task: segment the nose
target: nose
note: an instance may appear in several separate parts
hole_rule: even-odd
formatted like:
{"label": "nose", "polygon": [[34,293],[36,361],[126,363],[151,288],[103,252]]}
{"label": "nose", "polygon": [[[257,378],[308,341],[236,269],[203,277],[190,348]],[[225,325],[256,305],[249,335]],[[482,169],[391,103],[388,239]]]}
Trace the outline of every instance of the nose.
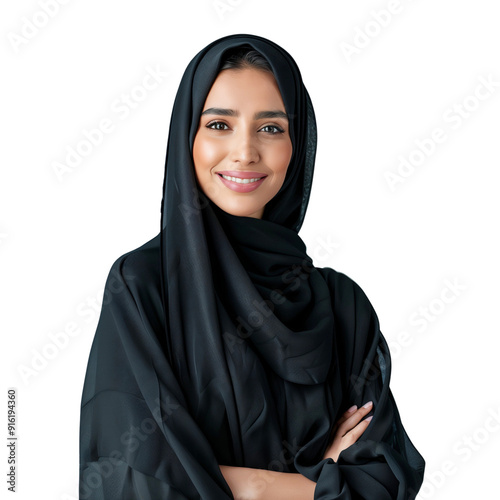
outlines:
{"label": "nose", "polygon": [[242,165],[246,165],[258,162],[260,157],[256,140],[250,132],[245,130],[241,130],[234,134],[231,148],[230,159],[232,162],[239,163]]}

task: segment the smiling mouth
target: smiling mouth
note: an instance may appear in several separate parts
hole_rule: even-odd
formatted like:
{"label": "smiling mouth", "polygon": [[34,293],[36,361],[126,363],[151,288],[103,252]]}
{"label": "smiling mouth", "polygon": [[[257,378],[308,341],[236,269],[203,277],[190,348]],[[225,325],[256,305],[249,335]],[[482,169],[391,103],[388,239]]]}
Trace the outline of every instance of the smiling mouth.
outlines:
{"label": "smiling mouth", "polygon": [[229,171],[222,171],[216,172],[222,184],[233,192],[240,193],[249,193],[258,189],[269,175],[256,171]]}
{"label": "smiling mouth", "polygon": [[242,184],[247,184],[251,183],[256,182],[266,177],[265,175],[260,177],[248,178],[243,178],[230,176],[222,174],[219,173],[218,175],[227,180]]}

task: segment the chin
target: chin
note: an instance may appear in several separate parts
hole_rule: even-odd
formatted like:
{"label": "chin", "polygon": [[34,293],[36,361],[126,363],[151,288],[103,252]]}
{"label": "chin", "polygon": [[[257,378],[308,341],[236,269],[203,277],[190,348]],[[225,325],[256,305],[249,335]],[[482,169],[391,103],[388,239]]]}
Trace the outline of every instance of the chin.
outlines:
{"label": "chin", "polygon": [[221,209],[230,214],[235,216],[261,218],[256,216],[255,214],[263,212],[263,207],[259,205],[246,206],[241,204],[222,203],[222,204],[216,203]]}

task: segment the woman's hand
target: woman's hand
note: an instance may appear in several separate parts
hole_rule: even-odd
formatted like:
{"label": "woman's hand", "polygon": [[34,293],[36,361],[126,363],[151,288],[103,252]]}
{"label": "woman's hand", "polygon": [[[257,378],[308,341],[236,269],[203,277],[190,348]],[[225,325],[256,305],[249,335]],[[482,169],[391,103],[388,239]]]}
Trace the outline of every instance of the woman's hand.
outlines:
{"label": "woman's hand", "polygon": [[373,403],[370,401],[360,408],[355,405],[347,410],[336,423],[332,431],[333,437],[322,459],[331,458],[336,462],[341,452],[356,442],[366,429],[371,421],[372,417],[364,418],[372,409]]}

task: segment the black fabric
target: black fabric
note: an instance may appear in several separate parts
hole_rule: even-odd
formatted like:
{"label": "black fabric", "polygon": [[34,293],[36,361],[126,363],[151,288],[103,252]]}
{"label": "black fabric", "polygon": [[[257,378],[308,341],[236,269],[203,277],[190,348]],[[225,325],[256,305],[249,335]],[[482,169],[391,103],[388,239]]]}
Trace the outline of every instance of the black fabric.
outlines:
{"label": "black fabric", "polygon": [[[355,281],[330,268],[315,267],[299,234],[310,195],[316,145],[316,128],[313,108],[297,67],[290,55],[276,44],[254,35],[233,35],[215,41],[195,56],[185,71],[174,103],[167,149],[160,232],[154,239],[116,259],[106,282],[102,308],[89,359],[82,398],[80,430],[80,499],[219,499],[234,498],[219,469],[219,464],[301,473],[317,483],[315,499],[414,499],[423,479],[424,460],[412,444],[403,427],[389,385],[391,366],[388,348],[369,300]],[[293,154],[282,189],[265,208],[263,218],[239,217],[226,213],[211,202],[197,187],[191,151],[203,104],[227,50],[244,45],[259,51],[271,64],[289,117]],[[358,442],[342,452],[337,461],[322,459],[335,421],[351,404],[361,405],[370,400],[374,401],[373,420]]]}

